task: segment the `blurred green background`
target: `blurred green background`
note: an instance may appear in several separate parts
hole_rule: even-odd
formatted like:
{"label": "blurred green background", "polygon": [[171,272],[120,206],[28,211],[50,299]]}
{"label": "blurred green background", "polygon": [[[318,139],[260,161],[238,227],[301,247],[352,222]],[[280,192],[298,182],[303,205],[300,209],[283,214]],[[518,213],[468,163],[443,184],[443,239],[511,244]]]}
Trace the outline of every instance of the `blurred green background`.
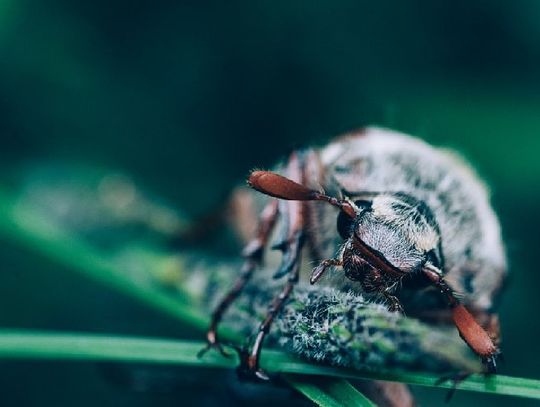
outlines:
{"label": "blurred green background", "polygon": [[[540,162],[537,156],[540,146],[540,3],[532,0],[508,2],[360,1],[225,1],[95,1],[91,2],[16,0],[1,0],[0,5],[0,155],[4,181],[10,182],[8,169],[25,163],[60,160],[122,170],[174,205],[195,217],[207,214],[225,201],[229,190],[254,166],[267,167],[299,145],[322,144],[336,134],[369,124],[377,124],[412,133],[435,144],[452,147],[465,154],[492,187],[494,204],[503,224],[512,274],[501,304],[505,361],[501,373],[539,378],[537,341],[540,334],[537,258],[539,246]],[[183,332],[174,322],[58,268],[7,240],[1,243],[0,325],[5,326],[200,338],[199,334]],[[193,400],[205,406],[200,395],[214,388],[241,405],[240,397],[219,374],[179,372],[189,380],[172,392],[137,391],[114,380],[93,364],[1,362],[0,369],[1,405],[152,405],[178,405],[190,387]],[[457,392],[453,405],[470,405],[486,400],[496,407],[511,399]],[[426,406],[442,404],[443,391],[416,389]],[[512,400],[513,405],[535,405],[529,400]]]}

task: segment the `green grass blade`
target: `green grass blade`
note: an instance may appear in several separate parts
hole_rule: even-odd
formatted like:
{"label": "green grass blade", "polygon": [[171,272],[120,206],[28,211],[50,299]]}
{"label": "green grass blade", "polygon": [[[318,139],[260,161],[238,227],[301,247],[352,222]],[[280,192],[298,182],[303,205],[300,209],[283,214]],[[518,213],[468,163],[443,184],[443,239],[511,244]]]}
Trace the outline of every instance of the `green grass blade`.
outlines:
{"label": "green grass blade", "polygon": [[[205,367],[234,368],[238,362],[235,357],[228,359],[209,351],[201,360],[195,355],[204,346],[204,342],[198,342],[142,338],[64,333],[52,333],[18,330],[0,330],[0,359],[25,359],[138,362]],[[261,361],[262,367],[269,371],[290,374],[326,376],[349,379],[371,379],[393,381],[431,387],[452,388],[452,383],[437,384],[439,377],[431,374],[400,372],[375,372],[351,370],[318,365],[305,362],[283,352],[264,349]],[[473,375],[459,384],[458,389],[486,393],[490,393],[531,398],[540,400],[540,380],[494,375],[487,378],[481,375]]]}
{"label": "green grass blade", "polygon": [[373,407],[376,405],[357,390],[346,380],[337,378],[332,379],[328,378],[300,376],[296,375],[286,375],[285,380],[298,391],[316,404],[323,407],[354,406],[369,407]]}
{"label": "green grass blade", "polygon": [[204,347],[202,342],[193,342],[166,340],[149,338],[137,338],[101,335],[83,335],[72,333],[49,333],[38,331],[12,330],[0,330],[0,358],[9,359],[26,359],[109,361],[136,362],[143,362],[162,364],[177,364],[187,366],[202,366],[232,368],[236,366],[237,361],[233,358],[227,359],[214,352],[208,352],[203,359],[197,358],[197,352]]}

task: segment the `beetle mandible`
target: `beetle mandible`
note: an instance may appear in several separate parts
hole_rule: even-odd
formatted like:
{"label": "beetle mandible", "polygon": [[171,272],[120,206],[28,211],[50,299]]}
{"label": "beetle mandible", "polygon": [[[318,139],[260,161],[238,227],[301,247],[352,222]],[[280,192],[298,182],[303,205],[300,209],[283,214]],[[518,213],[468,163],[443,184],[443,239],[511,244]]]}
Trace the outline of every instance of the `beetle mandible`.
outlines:
{"label": "beetle mandible", "polygon": [[[319,282],[345,290],[351,290],[386,299],[389,309],[428,321],[453,323],[468,346],[483,359],[488,373],[495,372],[499,338],[499,322],[493,308],[506,274],[506,259],[498,220],[490,204],[487,189],[474,172],[458,155],[450,151],[433,147],[417,138],[387,129],[372,127],[340,136],[324,147],[292,152],[286,164],[277,172],[253,171],[247,180],[250,187],[270,197],[260,216],[257,229],[242,253],[245,260],[240,276],[226,296],[215,309],[207,335],[207,349],[214,347],[224,353],[217,336],[217,328],[226,310],[238,296],[260,264],[276,224],[280,223],[277,241],[273,246],[284,253],[274,278],[286,278],[282,291],[274,300],[249,350],[242,353],[241,373],[266,380],[267,376],[259,367],[259,357],[264,338],[277,314],[299,279],[306,278],[313,284]],[[305,277],[300,266],[302,256],[319,264]]]}

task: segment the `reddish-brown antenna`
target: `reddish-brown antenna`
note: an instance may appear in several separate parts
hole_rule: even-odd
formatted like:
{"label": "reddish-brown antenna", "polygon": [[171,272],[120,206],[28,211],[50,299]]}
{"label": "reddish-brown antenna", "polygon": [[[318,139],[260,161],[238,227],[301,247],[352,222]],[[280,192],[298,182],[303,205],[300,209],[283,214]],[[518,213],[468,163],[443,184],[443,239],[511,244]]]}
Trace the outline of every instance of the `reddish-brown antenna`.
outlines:
{"label": "reddish-brown antenna", "polygon": [[334,197],[328,196],[318,191],[312,190],[287,178],[275,173],[268,171],[253,171],[250,175],[247,181],[248,185],[254,189],[267,195],[281,199],[287,200],[308,201],[323,201],[339,208],[345,213],[352,218],[356,218],[356,211],[352,204],[345,200],[340,200]]}

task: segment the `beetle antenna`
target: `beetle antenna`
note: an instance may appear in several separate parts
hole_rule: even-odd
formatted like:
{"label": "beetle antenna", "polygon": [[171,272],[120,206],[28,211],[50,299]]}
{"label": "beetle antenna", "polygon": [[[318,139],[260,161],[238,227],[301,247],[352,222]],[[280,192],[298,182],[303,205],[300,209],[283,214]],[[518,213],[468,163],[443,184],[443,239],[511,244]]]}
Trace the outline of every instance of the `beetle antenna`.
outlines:
{"label": "beetle antenna", "polygon": [[322,192],[310,189],[287,178],[275,173],[268,171],[253,171],[248,178],[247,182],[250,187],[260,192],[273,197],[286,200],[309,201],[323,201],[337,207],[352,218],[356,218],[358,208],[347,199],[339,199],[326,195]]}

